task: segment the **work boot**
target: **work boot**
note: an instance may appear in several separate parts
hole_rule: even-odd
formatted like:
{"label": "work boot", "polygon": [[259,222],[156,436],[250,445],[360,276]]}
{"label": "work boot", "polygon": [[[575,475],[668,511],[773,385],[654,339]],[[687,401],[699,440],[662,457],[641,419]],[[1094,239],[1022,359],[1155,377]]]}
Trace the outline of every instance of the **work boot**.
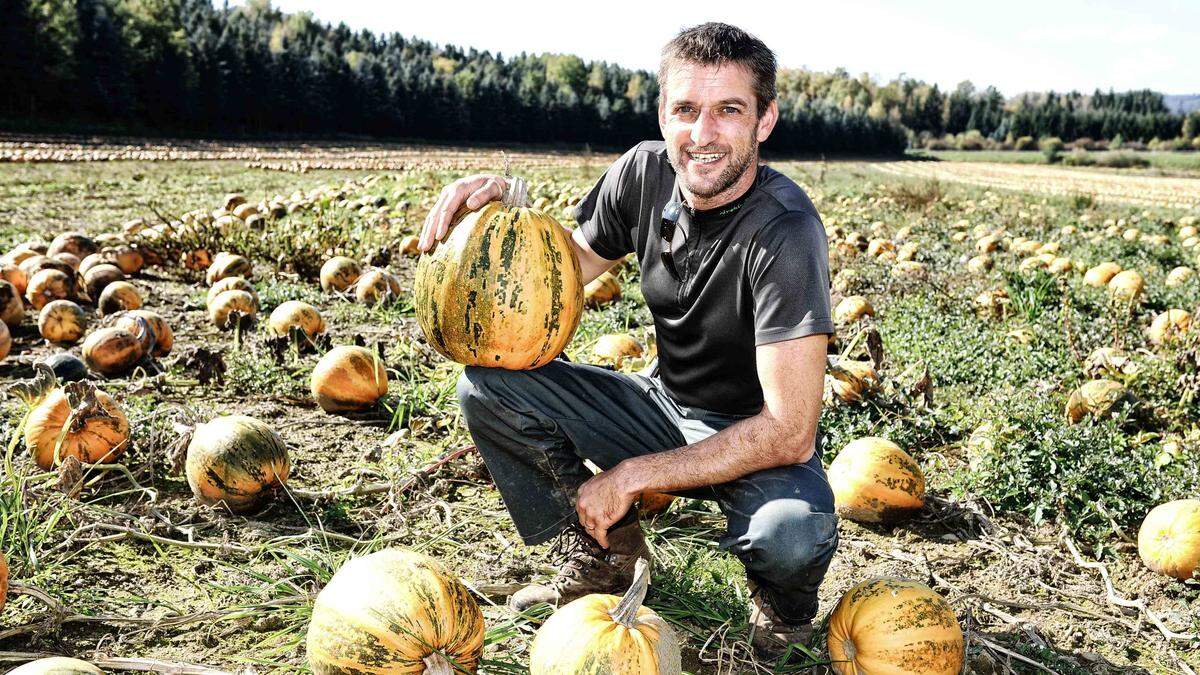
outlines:
{"label": "work boot", "polygon": [[804,655],[794,644],[807,649],[813,634],[813,627],[811,621],[790,623],[782,619],[774,610],[762,589],[752,581],[747,581],[750,592],[750,640],[756,654],[762,660],[775,661],[786,654],[790,648],[793,654]]}
{"label": "work boot", "polygon": [[509,606],[520,612],[541,602],[560,606],[585,595],[596,593],[622,595],[632,583],[635,562],[639,557],[650,561],[650,554],[638,521],[636,510],[632,508],[608,533],[609,549],[605,549],[578,524],[574,523],[561,533],[552,552],[557,552],[563,562],[557,575],[547,584],[535,584],[524,587],[510,597]]}

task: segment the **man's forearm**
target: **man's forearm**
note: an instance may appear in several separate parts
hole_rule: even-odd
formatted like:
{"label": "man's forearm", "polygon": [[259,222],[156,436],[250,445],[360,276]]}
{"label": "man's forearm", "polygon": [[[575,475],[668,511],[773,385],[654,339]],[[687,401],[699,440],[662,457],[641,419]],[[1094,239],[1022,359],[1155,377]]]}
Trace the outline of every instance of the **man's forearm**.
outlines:
{"label": "man's forearm", "polygon": [[724,483],[757,471],[804,462],[813,456],[816,419],[800,424],[786,423],[765,413],[741,420],[713,435],[696,443],[671,450],[627,459],[616,468],[630,481],[629,490],[677,491]]}

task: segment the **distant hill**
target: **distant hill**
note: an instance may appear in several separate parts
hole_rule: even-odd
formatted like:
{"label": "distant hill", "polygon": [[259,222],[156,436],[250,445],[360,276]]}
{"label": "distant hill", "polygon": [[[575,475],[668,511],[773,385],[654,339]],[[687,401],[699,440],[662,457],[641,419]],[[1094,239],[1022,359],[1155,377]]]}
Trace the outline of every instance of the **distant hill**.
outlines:
{"label": "distant hill", "polygon": [[1164,95],[1164,103],[1171,112],[1178,114],[1185,114],[1193,111],[1200,110],[1200,93],[1196,94],[1176,95]]}

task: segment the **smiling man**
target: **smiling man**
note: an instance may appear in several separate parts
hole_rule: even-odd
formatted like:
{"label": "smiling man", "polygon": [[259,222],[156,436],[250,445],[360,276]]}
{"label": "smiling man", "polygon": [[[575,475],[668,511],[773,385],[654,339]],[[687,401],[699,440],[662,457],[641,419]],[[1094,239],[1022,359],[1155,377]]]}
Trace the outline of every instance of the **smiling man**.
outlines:
{"label": "smiling man", "polygon": [[[519,610],[541,601],[561,604],[589,593],[622,593],[631,581],[634,560],[650,556],[633,503],[646,490],[716,501],[728,522],[718,544],[744,562],[751,592],[752,641],[762,656],[777,656],[791,644],[808,642],[817,605],[817,591],[838,543],[833,498],[822,466],[818,430],[827,337],[832,331],[826,237],[813,203],[793,181],[759,162],[759,144],[767,140],[778,118],[774,55],[761,41],[732,26],[713,22],[683,31],[664,48],[660,73],[659,121],[664,141],[643,141],[612,165],[579,207],[572,243],[588,282],[631,252],[638,256],[643,294],[654,319],[659,362],[653,376],[628,375],[559,359],[530,372],[468,367],[459,382],[458,395],[467,424],[525,544],[536,545],[557,536],[566,561],[553,580],[517,591],[509,602]],[[475,209],[504,194],[504,178],[479,174],[448,185],[426,220],[419,247],[426,251],[444,236],[459,205]],[[605,470],[593,477],[583,460],[587,458]]]}

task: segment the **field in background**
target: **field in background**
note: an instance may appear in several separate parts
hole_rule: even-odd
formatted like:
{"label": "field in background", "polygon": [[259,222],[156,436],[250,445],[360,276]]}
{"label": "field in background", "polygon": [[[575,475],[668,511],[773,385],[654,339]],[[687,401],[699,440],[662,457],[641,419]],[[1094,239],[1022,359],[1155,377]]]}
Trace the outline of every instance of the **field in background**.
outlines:
{"label": "field in background", "polygon": [[[908,156],[918,158],[932,157],[939,160],[959,162],[983,162],[1029,164],[1046,164],[1045,154],[1035,150],[1009,151],[909,150]],[[1200,152],[1191,151],[1187,152],[1145,151],[1132,152],[1114,151],[1089,152],[1090,155],[1098,158],[1124,154],[1129,154],[1146,160],[1149,164],[1150,169],[1174,172],[1187,172],[1200,173]]]}
{"label": "field in background", "polygon": [[[19,587],[0,616],[0,658],[12,662],[40,652],[139,657],[265,672],[305,672],[303,640],[313,597],[346,558],[393,544],[425,551],[449,565],[475,590],[488,622],[486,672],[524,672],[531,635],[547,611],[517,616],[503,606],[507,591],[553,570],[549,547],[522,548],[480,460],[471,454],[428,472],[432,460],[471,444],[453,398],[459,368],[425,346],[407,301],[414,263],[396,250],[400,237],[415,232],[441,186],[468,169],[504,170],[498,150],[441,148],[194,148],[184,161],[162,148],[143,156],[116,144],[99,148],[40,146],[45,159],[98,160],[0,164],[0,250],[70,229],[111,232],[133,217],[172,220],[189,209],[216,209],[225,193],[242,192],[251,202],[326,187],[341,195],[319,209],[287,215],[253,238],[232,231],[213,241],[252,255],[263,316],[286,299],[311,301],[325,315],[334,344],[382,344],[393,382],[383,409],[355,418],[326,415],[309,399],[308,381],[316,356],[274,353],[261,326],[240,347],[206,320],[203,280],[177,267],[154,268],[135,282],[176,331],[176,350],[163,375],[106,381],[100,386],[123,402],[133,426],[134,448],[125,461],[131,473],[99,472],[77,499],[62,494],[28,462],[15,435],[24,407],[15,399],[4,400],[1,430],[17,468],[0,489],[0,537]],[[1199,261],[1179,233],[1183,218],[1198,216],[1196,182],[1040,167],[944,163],[787,162],[776,165],[810,191],[830,233],[836,300],[855,293],[871,300],[876,316],[841,330],[840,355],[866,360],[864,335],[881,336],[880,388],[857,405],[830,400],[822,420],[827,462],[850,440],[870,434],[890,438],[914,454],[928,476],[930,503],[915,519],[891,527],[840,522],[842,543],[822,592],[821,618],[854,583],[883,574],[924,581],[952,602],[967,635],[971,672],[1164,673],[1200,668],[1200,586],[1156,576],[1141,564],[1131,540],[1150,506],[1200,492],[1196,340],[1165,351],[1149,344],[1143,332],[1155,315],[1171,306],[1195,310],[1199,281],[1166,287],[1167,271]],[[658,562],[648,604],[681,629],[688,672],[771,672],[748,655],[745,581],[738,561],[715,548],[724,520],[709,503],[688,501],[645,523]],[[245,518],[198,506],[171,463],[177,423],[238,411],[271,423],[293,450],[293,496]],[[1062,410],[1093,348],[1124,347],[1141,369],[1126,382],[1139,403],[1112,418],[1067,425]],[[395,306],[370,308],[320,291],[309,271],[334,251],[378,260],[400,275],[406,291]],[[579,197],[613,157],[508,152],[513,171],[532,178],[532,198]],[[567,354],[586,362],[599,335],[621,331],[652,345],[652,325],[631,263],[622,268],[623,298],[588,313]],[[1142,272],[1147,288],[1140,303],[1121,304],[1082,282],[1082,269],[1108,259]],[[30,376],[32,362],[52,352],[27,320],[0,372],[6,382]],[[200,383],[193,355],[199,346],[220,349],[227,368],[223,382]],[[905,246],[924,267],[901,273],[891,257],[863,252],[868,238]],[[994,236],[990,270],[969,271],[965,264]],[[1037,255],[1067,258],[1073,270],[1055,277]],[[810,656],[819,671],[826,656],[820,634]],[[0,144],[0,158],[30,150]]]}

